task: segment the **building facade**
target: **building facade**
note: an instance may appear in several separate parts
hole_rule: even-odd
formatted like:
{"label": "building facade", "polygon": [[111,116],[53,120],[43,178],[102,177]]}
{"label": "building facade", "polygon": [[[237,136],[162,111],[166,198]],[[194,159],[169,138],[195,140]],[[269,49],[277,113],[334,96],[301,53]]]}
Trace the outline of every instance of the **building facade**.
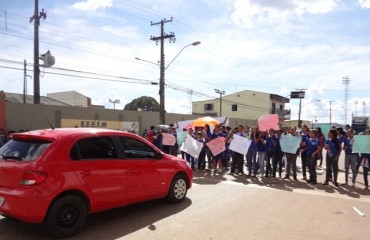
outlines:
{"label": "building facade", "polygon": [[203,101],[192,102],[193,114],[201,115],[220,116],[227,116],[231,118],[244,119],[255,122],[263,115],[274,114],[278,114],[281,125],[287,119],[285,105],[290,99],[277,95],[268,93],[246,90],[235,93],[222,96],[218,99],[214,99]]}

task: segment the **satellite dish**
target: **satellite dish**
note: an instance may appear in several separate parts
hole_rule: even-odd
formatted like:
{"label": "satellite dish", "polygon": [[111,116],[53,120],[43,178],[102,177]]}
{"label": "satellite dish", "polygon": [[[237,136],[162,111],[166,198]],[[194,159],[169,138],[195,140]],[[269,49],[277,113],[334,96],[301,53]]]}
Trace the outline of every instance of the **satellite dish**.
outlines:
{"label": "satellite dish", "polygon": [[55,57],[51,55],[50,51],[45,52],[47,53],[41,55],[40,58],[40,59],[44,61],[44,64],[41,64],[40,66],[48,68],[54,65],[55,63]]}

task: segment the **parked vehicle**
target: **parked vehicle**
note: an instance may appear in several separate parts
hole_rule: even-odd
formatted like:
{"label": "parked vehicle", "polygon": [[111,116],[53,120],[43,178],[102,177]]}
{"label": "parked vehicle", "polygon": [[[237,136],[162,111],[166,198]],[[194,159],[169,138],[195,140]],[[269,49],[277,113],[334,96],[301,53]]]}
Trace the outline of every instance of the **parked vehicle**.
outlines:
{"label": "parked vehicle", "polygon": [[365,131],[370,125],[370,118],[366,116],[353,116],[352,119],[352,124],[351,128],[355,131],[356,134],[358,134]]}
{"label": "parked vehicle", "polygon": [[184,160],[176,157],[165,154],[142,137],[126,132],[102,129],[70,128],[48,129],[12,134],[10,141],[0,148],[0,214],[18,219],[25,222],[36,223],[43,223],[49,233],[57,237],[68,237],[77,233],[83,228],[88,214],[147,200],[166,197],[172,202],[181,202],[185,198],[187,191],[192,185],[192,172]]}

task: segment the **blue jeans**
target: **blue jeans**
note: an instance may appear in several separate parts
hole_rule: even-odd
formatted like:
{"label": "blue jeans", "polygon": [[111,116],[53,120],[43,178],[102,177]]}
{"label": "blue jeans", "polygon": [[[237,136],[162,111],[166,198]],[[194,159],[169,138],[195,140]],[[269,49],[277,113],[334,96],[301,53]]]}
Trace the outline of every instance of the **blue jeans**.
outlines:
{"label": "blue jeans", "polygon": [[365,186],[366,187],[370,186],[368,184],[368,174],[369,168],[363,167],[363,174]]}
{"label": "blue jeans", "polygon": [[307,155],[308,155],[306,151],[301,153],[302,169],[303,177],[306,177],[306,168],[308,167],[310,159],[309,159]]}
{"label": "blue jeans", "polygon": [[329,179],[332,175],[333,173],[334,181],[335,182],[337,182],[338,170],[338,160],[334,160],[334,157],[329,157],[329,156],[327,153],[326,160],[326,181],[329,181]]}
{"label": "blue jeans", "polygon": [[317,154],[315,157],[310,154],[307,154],[307,159],[309,159],[309,168],[310,180],[312,181],[316,181],[317,179],[316,167],[317,163]]}
{"label": "blue jeans", "polygon": [[250,174],[252,173],[252,169],[254,174],[257,174],[256,163],[256,149],[249,149],[247,153],[246,159],[247,157],[248,173]]}
{"label": "blue jeans", "polygon": [[260,170],[261,170],[260,172],[262,176],[266,173],[265,172],[264,164],[266,156],[266,152],[264,151],[257,151],[257,160],[260,166]]}
{"label": "blue jeans", "polygon": [[357,166],[358,156],[355,154],[345,154],[345,183],[348,184],[349,168],[351,165],[352,175],[352,183],[355,184],[357,175],[357,171],[356,164]]}
{"label": "blue jeans", "polygon": [[186,156],[186,160],[190,165],[193,170],[195,166],[193,165],[195,165],[194,156],[193,158],[190,154],[186,153],[185,158]]}

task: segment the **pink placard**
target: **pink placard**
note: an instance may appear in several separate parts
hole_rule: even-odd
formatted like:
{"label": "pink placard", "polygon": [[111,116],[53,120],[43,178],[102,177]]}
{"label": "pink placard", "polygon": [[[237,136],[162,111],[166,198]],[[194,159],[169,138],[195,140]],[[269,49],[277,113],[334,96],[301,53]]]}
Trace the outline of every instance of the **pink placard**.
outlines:
{"label": "pink placard", "polygon": [[279,130],[279,119],[278,114],[272,114],[268,115],[264,115],[259,118],[258,122],[258,126],[260,131],[267,131],[271,129],[278,130]]}
{"label": "pink placard", "polygon": [[166,133],[162,133],[162,144],[165,145],[174,146],[175,142],[176,144],[176,139],[173,135]]}
{"label": "pink placard", "polygon": [[215,156],[221,153],[226,150],[225,145],[225,138],[223,137],[219,137],[217,138],[216,138],[205,144],[209,147],[209,148],[213,155],[214,156]]}

